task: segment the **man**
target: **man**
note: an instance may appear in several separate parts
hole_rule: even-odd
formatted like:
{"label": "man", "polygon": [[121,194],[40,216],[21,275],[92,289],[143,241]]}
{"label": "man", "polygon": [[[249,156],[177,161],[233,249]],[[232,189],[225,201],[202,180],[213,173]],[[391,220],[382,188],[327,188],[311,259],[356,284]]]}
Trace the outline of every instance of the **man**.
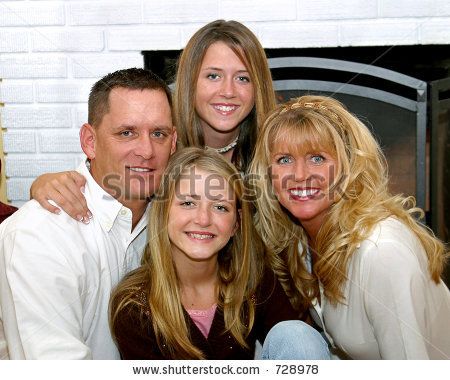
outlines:
{"label": "man", "polygon": [[77,171],[86,177],[85,196],[93,217],[89,224],[80,223],[63,213],[59,216],[46,211],[33,199],[0,226],[0,285],[1,305],[0,326],[3,321],[10,359],[119,359],[119,354],[110,335],[108,324],[108,303],[111,290],[125,274],[139,265],[146,238],[145,231],[149,201],[159,183],[166,164],[176,145],[176,133],[172,123],[170,92],[166,85],[150,72],[140,69],[126,69],[107,75],[93,86],[89,98],[89,112],[88,123],[83,125],[80,132],[81,146],[88,159],[88,164],[82,163]]}

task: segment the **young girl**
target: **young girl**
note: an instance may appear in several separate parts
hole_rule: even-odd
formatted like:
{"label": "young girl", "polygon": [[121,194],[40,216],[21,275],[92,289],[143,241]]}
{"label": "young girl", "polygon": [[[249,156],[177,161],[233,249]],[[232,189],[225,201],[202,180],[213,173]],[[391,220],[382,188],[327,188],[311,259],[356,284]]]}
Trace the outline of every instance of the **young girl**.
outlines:
{"label": "young girl", "polygon": [[263,123],[265,115],[275,107],[275,96],[270,72],[264,50],[255,35],[240,22],[218,20],[205,25],[192,36],[180,57],[178,64],[174,101],[175,118],[181,143],[186,146],[209,147],[215,149],[233,162],[241,171],[246,172],[252,156],[259,126]]}
{"label": "young girl", "polygon": [[[275,107],[275,96],[270,72],[264,50],[256,37],[247,27],[236,21],[217,20],[205,25],[192,36],[179,58],[174,97],[174,117],[179,140],[182,146],[208,147],[214,149],[235,164],[241,172],[246,172],[252,156],[258,130],[266,114]],[[84,222],[89,223],[88,207],[80,190],[86,180],[76,172],[71,171],[62,173],[46,174],[38,178],[32,186],[31,194],[43,207],[52,212],[60,210],[48,202],[50,198],[72,217]]]}
{"label": "young girl", "polygon": [[158,193],[153,201],[149,223],[149,241],[143,259],[142,266],[127,276],[113,293],[110,305],[110,325],[123,359],[252,359],[254,355],[254,345],[257,338],[262,342],[270,328],[280,321],[298,318],[298,312],[294,311],[286,295],[270,270],[264,272],[264,259],[257,256],[262,249],[257,247],[249,202],[244,200],[244,189],[242,177],[233,166],[214,151],[195,148],[187,148],[175,154],[170,161]]}
{"label": "young girl", "polygon": [[[251,170],[261,193],[257,199],[258,207],[257,226],[270,252],[272,265],[280,278],[291,278],[297,291],[290,294],[293,299],[301,301],[303,295],[316,296],[315,308],[320,316],[329,338],[341,352],[354,359],[403,359],[450,358],[450,333],[448,327],[450,316],[450,293],[440,278],[446,257],[444,245],[437,240],[429,229],[417,222],[414,216],[424,214],[413,206],[413,199],[389,194],[386,161],[378,145],[368,129],[336,100],[318,96],[304,96],[277,107],[266,120],[259,137]],[[314,276],[319,280],[320,293],[314,283]],[[308,267],[313,276],[308,276]]]}

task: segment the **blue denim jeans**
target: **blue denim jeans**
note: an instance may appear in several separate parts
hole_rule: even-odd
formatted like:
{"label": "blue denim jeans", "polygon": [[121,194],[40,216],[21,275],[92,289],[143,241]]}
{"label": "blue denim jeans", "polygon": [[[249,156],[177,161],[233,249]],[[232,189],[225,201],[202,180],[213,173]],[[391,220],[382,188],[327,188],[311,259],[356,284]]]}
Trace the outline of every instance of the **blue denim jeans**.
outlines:
{"label": "blue denim jeans", "polygon": [[326,360],[330,359],[330,353],[326,342],[318,331],[309,325],[299,320],[293,320],[289,321],[284,321],[279,323],[272,328],[267,335],[262,348],[261,359],[272,360]]}

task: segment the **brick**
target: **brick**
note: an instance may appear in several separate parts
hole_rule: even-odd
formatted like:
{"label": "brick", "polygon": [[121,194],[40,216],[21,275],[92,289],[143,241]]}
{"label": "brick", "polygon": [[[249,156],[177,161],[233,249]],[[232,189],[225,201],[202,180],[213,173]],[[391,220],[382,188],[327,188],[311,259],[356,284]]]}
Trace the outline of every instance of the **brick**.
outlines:
{"label": "brick", "polygon": [[67,170],[72,170],[76,168],[74,158],[76,156],[58,155],[60,156],[50,155],[45,155],[45,157],[39,156],[19,155],[15,154],[15,155],[10,154],[5,158],[6,174],[9,177],[30,177],[34,178],[44,173],[64,171]]}
{"label": "brick", "polygon": [[30,199],[29,192],[32,183],[34,179],[9,179],[6,181],[7,189],[7,197],[15,204],[16,201],[27,201]]}
{"label": "brick", "polygon": [[449,44],[450,38],[450,18],[445,18],[447,19],[431,20],[427,21],[420,24],[420,44]]}
{"label": "brick", "polygon": [[104,42],[103,31],[99,29],[85,28],[59,29],[44,29],[40,28],[38,29],[34,29],[31,35],[31,47],[33,51],[40,52],[59,52],[100,51],[104,50]]}
{"label": "brick", "polygon": [[[181,35],[182,33],[181,39],[182,43],[180,48],[184,48],[187,44],[189,40],[199,29],[205,25],[204,23],[198,23],[194,24],[185,24],[181,30]],[[259,38],[258,23],[246,22],[245,21],[245,26],[249,29]]]}
{"label": "brick", "polygon": [[180,49],[185,47],[187,44],[189,40],[195,33],[198,30],[203,26],[206,25],[203,23],[198,23],[194,24],[184,24],[181,30],[181,44]]}
{"label": "brick", "polygon": [[98,78],[120,69],[132,67],[144,67],[143,56],[138,52],[130,54],[115,54],[111,53],[97,54],[85,54],[81,55],[79,54],[71,56],[70,63],[72,67],[72,73],[74,78],[86,78],[93,77]]}
{"label": "brick", "polygon": [[31,82],[13,82],[6,80],[0,83],[0,102],[9,103],[29,103],[33,102],[33,86]]}
{"label": "brick", "polygon": [[4,55],[0,56],[0,77],[5,78],[62,78],[67,76],[67,59],[62,56],[54,56],[33,54],[35,55],[25,54],[27,55]]}
{"label": "brick", "polygon": [[394,17],[398,18],[415,17],[425,17],[435,15],[435,6],[436,0],[420,0],[416,1],[406,0],[398,0],[394,1],[390,0],[379,0],[380,17]]}
{"label": "brick", "polygon": [[136,0],[128,1],[86,1],[72,2],[69,6],[69,21],[70,25],[96,25],[119,24],[138,24],[142,23],[142,12],[141,1]]}
{"label": "brick", "polygon": [[342,23],[340,26],[340,46],[368,46],[372,45],[376,46],[391,45],[408,45],[418,43],[418,27],[417,23],[413,21],[389,20],[379,20],[371,22],[356,22]]}
{"label": "brick", "polygon": [[338,27],[337,23],[321,22],[323,23],[304,22],[299,23],[283,23],[265,24],[260,29],[259,34],[262,45],[266,48],[316,47],[337,46],[338,42]]}
{"label": "brick", "polygon": [[72,130],[60,131],[44,131],[39,133],[39,151],[43,153],[81,153],[82,151],[80,146],[79,133],[79,129],[70,129]]}
{"label": "brick", "polygon": [[238,1],[232,0],[221,0],[220,5],[220,18],[227,19],[234,19],[241,22],[246,21],[269,21],[296,20],[297,8],[296,0],[288,0],[268,1],[263,3],[259,0]]}
{"label": "brick", "polygon": [[32,153],[36,152],[35,135],[34,131],[6,131],[3,136],[3,148],[5,153]]}
{"label": "brick", "polygon": [[191,1],[187,7],[186,0],[173,0],[169,1],[165,0],[153,0],[149,2],[144,1],[143,19],[145,23],[178,23],[207,22],[219,18],[219,0],[203,0]]}
{"label": "brick", "polygon": [[64,3],[52,1],[24,2],[1,1],[0,4],[0,26],[17,26],[64,25],[65,21],[64,14]]}
{"label": "brick", "polygon": [[[434,15],[437,16],[441,17],[446,16],[450,16],[450,2],[447,0],[435,0],[434,3]],[[448,44],[448,39],[447,42]]]}
{"label": "brick", "polygon": [[174,26],[147,25],[147,26],[138,28],[116,29],[109,30],[106,35],[107,41],[107,45],[110,51],[131,51],[154,50],[163,49],[161,50],[180,49],[181,47],[181,33],[179,28]]}
{"label": "brick", "polygon": [[72,126],[71,109],[68,107],[10,107],[6,106],[1,110],[3,127],[10,129],[14,129],[19,128],[23,129],[28,128],[69,128]]}
{"label": "brick", "polygon": [[300,20],[334,20],[370,18],[377,18],[378,9],[377,0],[365,0],[363,6],[361,0],[342,0],[338,2],[331,0],[316,0],[312,1],[308,0],[298,0],[297,19]]}
{"label": "brick", "polygon": [[86,102],[88,98],[90,90],[94,82],[72,82],[60,81],[62,82],[40,83],[36,85],[36,97],[38,102],[45,103],[59,103],[82,102]]}
{"label": "brick", "polygon": [[79,128],[85,123],[88,121],[88,107],[86,103],[83,107],[79,107],[74,110],[74,115],[75,113],[74,120],[74,126]]}
{"label": "brick", "polygon": [[0,30],[0,53],[7,52],[28,52],[28,32],[20,30]]}

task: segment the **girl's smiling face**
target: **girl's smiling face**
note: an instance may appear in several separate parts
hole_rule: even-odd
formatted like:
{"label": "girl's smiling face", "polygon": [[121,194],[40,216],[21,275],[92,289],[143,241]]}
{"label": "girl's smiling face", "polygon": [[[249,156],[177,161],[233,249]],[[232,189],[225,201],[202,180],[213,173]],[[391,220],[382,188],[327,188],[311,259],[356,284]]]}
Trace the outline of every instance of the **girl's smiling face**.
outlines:
{"label": "girl's smiling face", "polygon": [[217,260],[217,255],[235,233],[238,227],[238,221],[235,196],[232,188],[223,177],[198,169],[194,165],[186,174],[181,176],[176,188],[169,212],[168,233],[171,244],[174,260],[180,259],[194,261],[206,261]]}
{"label": "girl's smiling face", "polygon": [[254,105],[255,100],[253,83],[245,65],[230,47],[220,41],[212,44],[207,50],[202,62],[197,82],[195,100],[195,109],[201,121],[206,143],[210,140],[215,140],[209,136],[216,134],[229,134],[231,140],[239,134],[238,126],[250,113]]}

